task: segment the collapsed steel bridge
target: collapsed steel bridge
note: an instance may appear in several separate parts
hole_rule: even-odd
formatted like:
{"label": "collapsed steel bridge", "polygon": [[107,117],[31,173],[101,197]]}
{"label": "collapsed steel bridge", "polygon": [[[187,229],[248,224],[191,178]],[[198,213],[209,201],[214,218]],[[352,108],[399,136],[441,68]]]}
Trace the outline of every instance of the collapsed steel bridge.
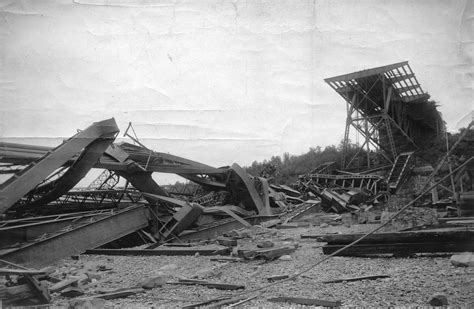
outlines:
{"label": "collapsed steel bridge", "polygon": [[[241,218],[236,214],[267,216],[271,214],[268,184],[265,179],[252,177],[236,164],[231,167],[217,168],[184,158],[151,150],[142,145],[126,143],[113,143],[119,131],[114,118],[98,122],[79,132],[55,148],[11,143],[0,143],[0,174],[14,174],[0,186],[0,241],[0,258],[8,261],[34,267],[44,266],[60,258],[84,252],[146,228],[158,243],[191,225],[195,217],[203,212],[201,205],[184,203],[176,207],[166,190],[153,181],[152,173],[157,172],[178,174],[208,192],[225,191],[231,205],[219,209],[207,209],[228,214],[236,220]],[[73,188],[93,167],[104,170],[86,190]],[[126,180],[125,187],[117,188],[121,177]]]}

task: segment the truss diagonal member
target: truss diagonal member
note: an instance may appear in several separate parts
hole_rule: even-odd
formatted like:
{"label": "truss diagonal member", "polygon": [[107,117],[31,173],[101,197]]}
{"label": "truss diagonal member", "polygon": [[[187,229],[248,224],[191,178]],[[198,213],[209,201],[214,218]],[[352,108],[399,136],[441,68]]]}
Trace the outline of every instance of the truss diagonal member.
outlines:
{"label": "truss diagonal member", "polygon": [[99,122],[95,123],[67,140],[57,147],[48,151],[43,157],[33,162],[20,172],[14,175],[0,186],[0,213],[4,213],[20,199],[50,174],[58,168],[62,166],[83,149],[93,142],[102,138],[113,138],[119,131],[117,126],[115,120],[112,118]]}

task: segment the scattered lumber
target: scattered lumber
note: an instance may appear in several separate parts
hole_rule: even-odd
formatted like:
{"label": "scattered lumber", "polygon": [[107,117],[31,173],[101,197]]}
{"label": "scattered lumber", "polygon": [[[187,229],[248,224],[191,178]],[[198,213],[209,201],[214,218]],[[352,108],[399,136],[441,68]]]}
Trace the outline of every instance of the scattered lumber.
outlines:
{"label": "scattered lumber", "polygon": [[[373,234],[368,237],[363,239],[361,243],[400,243],[421,242],[428,241],[432,242],[451,241],[451,242],[468,240],[474,238],[474,230],[467,230],[461,227],[462,228],[454,228],[438,229],[414,231],[387,233],[379,233]],[[317,239],[330,244],[347,244],[356,240],[365,235],[366,234],[334,234],[330,235],[319,236]]]}
{"label": "scattered lumber", "polygon": [[210,258],[210,261],[225,262],[227,263],[232,262],[242,262],[243,260],[242,258],[234,257],[220,257],[216,258]]}
{"label": "scattered lumber", "polygon": [[268,299],[268,301],[275,302],[287,302],[304,305],[324,306],[325,307],[340,307],[341,305],[341,301],[331,301],[315,299],[306,298],[290,297],[275,297],[277,298],[272,298]]}
{"label": "scattered lumber", "polygon": [[[474,230],[463,227],[456,227],[454,228],[441,228],[437,229],[409,231],[390,233],[378,233],[370,235],[356,244],[336,254],[342,256],[362,256],[382,254],[392,254],[400,256],[405,256],[420,253],[453,252],[457,252],[470,251],[474,250],[474,244],[472,240],[474,236]],[[301,235],[302,238],[314,238],[320,241],[329,243],[323,249],[323,254],[331,254],[366,235],[364,234],[329,234],[327,235]]]}
{"label": "scattered lumber", "polygon": [[59,292],[71,286],[77,285],[80,279],[79,277],[73,277],[75,278],[71,278],[65,279],[55,284],[51,287],[49,288],[50,292],[55,293]]}
{"label": "scattered lumber", "polygon": [[278,258],[284,255],[288,255],[293,252],[295,251],[295,247],[291,246],[286,246],[282,247],[274,247],[266,249],[250,250],[239,250],[238,252],[239,256],[240,256],[246,259],[253,259],[262,258],[268,260],[273,260]]}
{"label": "scattered lumber", "polygon": [[[458,242],[431,242],[409,243],[360,244],[357,244],[350,247],[337,254],[339,256],[367,256],[385,254],[392,254],[398,256],[407,256],[419,253],[438,253],[459,252],[474,251],[474,242],[470,241]],[[323,247],[323,254],[331,254],[338,250],[343,248],[346,245],[327,245]]]}
{"label": "scattered lumber", "polygon": [[179,279],[179,281],[177,282],[167,282],[168,284],[183,285],[201,285],[205,286],[209,288],[213,288],[223,290],[232,290],[245,289],[245,286],[241,285],[228,284],[224,283],[212,282],[202,280],[188,279]]}
{"label": "scattered lumber", "polygon": [[389,275],[368,275],[370,276],[365,276],[348,278],[336,279],[332,280],[322,281],[322,283],[333,283],[348,282],[364,280],[372,280],[382,278],[387,278],[391,276]]}
{"label": "scattered lumber", "polygon": [[[419,243],[428,241],[429,242],[453,242],[471,240],[474,238],[474,230],[468,230],[462,227],[460,228],[452,228],[399,232],[386,232],[373,234],[362,240],[360,243],[386,244],[395,243]],[[326,242],[329,244],[347,244],[356,240],[365,235],[366,234],[341,234],[319,235],[314,237],[319,241]],[[304,238],[313,238],[306,234]]]}
{"label": "scattered lumber", "polygon": [[[5,305],[11,305],[18,301],[21,301],[27,299],[35,299],[38,304],[49,304],[51,299],[48,289],[39,282],[38,277],[46,275],[46,272],[41,270],[27,269],[21,267],[18,269],[0,268],[0,275],[15,276],[20,277],[22,281],[21,284],[5,287]],[[12,263],[5,263],[7,264],[16,265]]]}

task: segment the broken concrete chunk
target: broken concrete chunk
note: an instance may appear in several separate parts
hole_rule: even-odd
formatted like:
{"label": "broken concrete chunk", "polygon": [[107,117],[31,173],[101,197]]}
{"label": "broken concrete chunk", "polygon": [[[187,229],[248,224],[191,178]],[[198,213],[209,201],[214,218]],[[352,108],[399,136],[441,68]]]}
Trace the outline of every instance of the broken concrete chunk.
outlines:
{"label": "broken concrete chunk", "polygon": [[431,296],[429,301],[428,303],[432,306],[446,306],[448,305],[448,301],[446,296],[438,293]]}
{"label": "broken concrete chunk", "polygon": [[262,240],[264,241],[260,241],[257,243],[257,247],[260,248],[269,248],[274,247],[274,243],[272,241],[266,240]]}
{"label": "broken concrete chunk", "polygon": [[474,266],[474,254],[470,252],[465,252],[465,253],[453,255],[450,259],[451,264],[455,266],[461,267],[465,267]]}
{"label": "broken concrete chunk", "polygon": [[61,296],[69,298],[76,297],[84,295],[84,291],[82,288],[75,286],[72,286],[68,287],[61,292]]}
{"label": "broken concrete chunk", "polygon": [[144,289],[151,289],[163,286],[166,282],[166,281],[165,277],[160,275],[161,276],[150,277],[143,280],[140,284],[140,286]]}

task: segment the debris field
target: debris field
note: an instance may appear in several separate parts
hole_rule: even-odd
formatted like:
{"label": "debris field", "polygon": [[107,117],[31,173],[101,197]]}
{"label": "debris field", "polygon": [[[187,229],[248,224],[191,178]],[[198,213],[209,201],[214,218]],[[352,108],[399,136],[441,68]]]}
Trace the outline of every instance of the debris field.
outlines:
{"label": "debris field", "polygon": [[[317,307],[374,306],[474,306],[474,190],[473,121],[461,131],[454,143],[447,140],[444,123],[435,103],[421,87],[407,61],[329,78],[325,80],[344,100],[348,108],[342,159],[315,165],[288,183],[276,182],[277,168],[268,164],[257,174],[235,163],[222,167],[215,167],[169,153],[150,149],[140,141],[130,122],[124,133],[129,142],[115,142],[120,130],[113,118],[93,123],[55,147],[0,142],[0,172],[10,177],[0,185],[0,298],[2,306],[39,306],[79,308],[146,307],[174,307],[189,308],[313,306]],[[153,172],[180,175],[186,182],[163,186],[154,181]],[[84,189],[76,186],[93,169],[100,170],[99,176]],[[364,141],[357,149],[350,142],[349,133],[355,129]],[[441,153],[434,152],[441,145],[447,148]]]}

